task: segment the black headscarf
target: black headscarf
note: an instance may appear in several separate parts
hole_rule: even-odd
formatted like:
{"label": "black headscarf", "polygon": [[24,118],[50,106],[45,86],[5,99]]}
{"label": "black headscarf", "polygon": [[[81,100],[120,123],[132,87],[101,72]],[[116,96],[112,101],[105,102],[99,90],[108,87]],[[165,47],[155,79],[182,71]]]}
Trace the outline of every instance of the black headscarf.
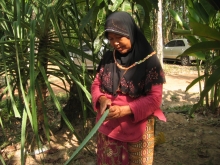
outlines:
{"label": "black headscarf", "polygon": [[[101,90],[103,91],[117,96],[117,91],[128,95],[131,97],[137,97],[141,95],[145,95],[151,88],[152,84],[161,84],[165,82],[164,75],[162,68],[158,59],[156,55],[151,56],[145,61],[131,68],[126,71],[116,66],[113,55],[113,51],[108,51],[103,57],[101,61],[98,69],[101,82]],[[124,12],[114,12],[107,18],[105,26],[105,36],[108,37],[108,32],[116,33],[129,38],[131,42],[132,47],[130,51],[126,54],[122,54],[115,49],[115,57],[117,61],[120,65],[124,67],[128,67],[137,62],[143,59],[154,51],[148,42],[145,37],[135,23],[132,17],[128,13]]]}

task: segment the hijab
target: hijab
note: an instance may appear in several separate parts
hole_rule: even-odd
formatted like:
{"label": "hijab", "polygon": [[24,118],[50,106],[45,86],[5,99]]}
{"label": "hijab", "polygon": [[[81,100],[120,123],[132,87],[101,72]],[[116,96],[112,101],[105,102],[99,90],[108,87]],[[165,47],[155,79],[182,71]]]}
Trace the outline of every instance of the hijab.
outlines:
{"label": "hijab", "polygon": [[[99,76],[101,83],[101,91],[117,96],[118,91],[131,97],[137,97],[141,95],[146,95],[148,91],[150,91],[152,84],[161,84],[165,82],[164,75],[162,68],[158,59],[156,55],[148,56],[154,52],[152,48],[149,43],[136,24],[134,20],[128,13],[124,12],[114,12],[107,17],[105,25],[105,36],[108,37],[108,32],[115,33],[126,37],[130,39],[132,47],[130,51],[124,54],[122,54],[116,50],[106,52],[101,60],[98,68]],[[117,66],[115,62],[124,67],[129,67],[135,63],[140,61],[145,58],[149,58],[143,62],[132,67],[126,71]]]}

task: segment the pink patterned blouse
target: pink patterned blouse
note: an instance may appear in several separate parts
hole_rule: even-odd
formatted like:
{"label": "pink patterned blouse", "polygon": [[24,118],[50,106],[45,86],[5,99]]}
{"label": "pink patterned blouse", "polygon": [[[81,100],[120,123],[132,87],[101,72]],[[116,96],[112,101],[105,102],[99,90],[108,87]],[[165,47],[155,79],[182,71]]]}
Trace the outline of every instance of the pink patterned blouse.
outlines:
{"label": "pink patterned blouse", "polygon": [[100,132],[114,139],[125,142],[137,142],[141,139],[146,127],[146,119],[152,115],[163,121],[166,121],[166,118],[160,108],[162,100],[162,94],[163,86],[162,84],[158,85],[153,85],[151,91],[145,96],[141,96],[137,98],[132,98],[123,94],[118,93],[117,97],[111,95],[100,91],[100,85],[101,83],[97,73],[97,75],[91,87],[92,101],[94,110],[97,112],[97,116],[96,120],[98,121],[101,116],[99,112],[99,104],[98,100],[100,96],[104,95],[112,101],[112,105],[129,105],[132,111],[133,115],[129,115],[119,118],[106,121],[100,126],[99,131]]}

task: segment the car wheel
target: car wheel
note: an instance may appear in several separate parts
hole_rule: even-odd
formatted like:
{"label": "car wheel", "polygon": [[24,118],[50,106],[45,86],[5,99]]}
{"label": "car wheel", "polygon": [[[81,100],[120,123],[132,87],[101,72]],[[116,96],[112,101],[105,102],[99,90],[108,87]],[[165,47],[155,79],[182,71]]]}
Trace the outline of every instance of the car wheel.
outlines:
{"label": "car wheel", "polygon": [[190,60],[188,56],[185,56],[181,57],[181,65],[183,66],[187,66],[191,64]]}

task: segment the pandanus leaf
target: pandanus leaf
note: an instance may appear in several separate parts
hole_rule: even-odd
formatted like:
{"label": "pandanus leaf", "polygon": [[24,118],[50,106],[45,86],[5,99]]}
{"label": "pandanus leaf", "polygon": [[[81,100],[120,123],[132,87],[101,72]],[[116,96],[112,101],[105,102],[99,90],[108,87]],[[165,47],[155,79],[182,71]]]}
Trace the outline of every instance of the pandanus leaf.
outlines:
{"label": "pandanus leaf", "polygon": [[109,109],[107,109],[99,120],[90,132],[78,147],[71,156],[68,161],[66,161],[64,165],[68,165],[71,161],[72,160],[73,160],[78,153],[82,150],[89,141],[98,130],[101,125],[106,118],[109,113]]}

